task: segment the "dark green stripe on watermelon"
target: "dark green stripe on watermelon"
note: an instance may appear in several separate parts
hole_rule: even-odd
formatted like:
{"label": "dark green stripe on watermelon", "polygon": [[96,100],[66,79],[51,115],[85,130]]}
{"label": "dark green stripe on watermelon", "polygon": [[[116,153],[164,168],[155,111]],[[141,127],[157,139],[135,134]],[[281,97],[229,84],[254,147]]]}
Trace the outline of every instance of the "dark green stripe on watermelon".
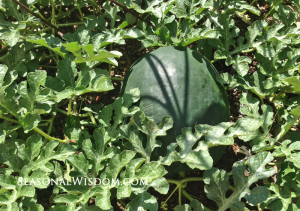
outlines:
{"label": "dark green stripe on watermelon", "polygon": [[[160,48],[145,55],[136,61],[127,73],[121,89],[121,97],[124,92],[137,87],[140,89],[141,97],[139,104],[140,108],[158,124],[159,124],[164,116],[170,116],[174,122],[173,128],[168,131],[166,136],[159,138],[162,142],[162,147],[155,149],[151,156],[151,160],[157,160],[159,156],[165,156],[167,147],[171,143],[176,141],[176,137],[181,134],[182,127],[193,127],[197,124],[203,124],[216,125],[221,122],[229,121],[229,109],[227,96],[223,86],[214,80],[218,73],[214,67],[204,56],[197,52],[185,47],[176,47],[170,46]],[[225,146],[218,146],[210,149],[210,153],[214,159],[214,163],[219,160],[225,150]],[[174,171],[188,170],[183,165],[179,165],[178,169],[174,169]]]}

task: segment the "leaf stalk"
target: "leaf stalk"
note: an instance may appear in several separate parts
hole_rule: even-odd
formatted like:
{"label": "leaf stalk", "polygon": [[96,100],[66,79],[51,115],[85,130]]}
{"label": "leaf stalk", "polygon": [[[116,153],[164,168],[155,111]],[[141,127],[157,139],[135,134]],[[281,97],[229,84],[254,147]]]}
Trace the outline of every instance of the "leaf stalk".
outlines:
{"label": "leaf stalk", "polygon": [[13,123],[19,124],[19,122],[15,120],[5,117],[1,115],[2,111],[1,113],[0,111],[0,118]]}
{"label": "leaf stalk", "polygon": [[81,20],[83,23],[84,19],[81,9],[82,8],[80,8],[78,3],[77,0],[74,0],[75,3],[77,7],[80,14]]}
{"label": "leaf stalk", "polygon": [[43,136],[47,139],[51,141],[57,140],[62,143],[66,143],[66,140],[62,140],[62,139],[52,137],[47,134],[40,129],[36,127],[34,128],[33,128],[36,132]]}

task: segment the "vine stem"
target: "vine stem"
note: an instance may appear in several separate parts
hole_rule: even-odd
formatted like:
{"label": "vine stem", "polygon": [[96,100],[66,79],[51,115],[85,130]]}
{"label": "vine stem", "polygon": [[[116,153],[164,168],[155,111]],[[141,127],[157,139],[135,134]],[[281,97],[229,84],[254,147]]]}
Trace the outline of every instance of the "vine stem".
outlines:
{"label": "vine stem", "polygon": [[201,177],[188,177],[190,178],[186,178],[179,180],[167,179],[167,180],[168,183],[172,183],[177,185],[176,189],[174,190],[165,202],[166,203],[169,198],[173,195],[175,191],[179,188],[178,196],[179,204],[180,205],[182,204],[181,193],[183,189],[184,184],[191,181],[203,181],[203,178]]}
{"label": "vine stem", "polygon": [[269,16],[272,11],[273,11],[274,7],[272,7],[268,13],[267,13],[263,19],[265,22],[265,19]]}
{"label": "vine stem", "polygon": [[48,126],[49,123],[47,122],[48,123],[39,124],[39,126]]}
{"label": "vine stem", "polygon": [[54,118],[55,120],[56,115],[53,115],[50,120],[50,124],[48,129],[48,133],[46,134],[50,135],[52,130],[53,124]]}
{"label": "vine stem", "polygon": [[84,18],[81,10],[77,1],[78,0],[74,0],[75,3],[79,11],[81,18],[82,23],[84,20]]}
{"label": "vine stem", "polygon": [[[68,112],[65,111],[61,109],[58,108],[55,110],[63,114],[68,115],[69,115]],[[76,116],[83,117],[90,117],[90,116],[89,112],[83,114],[79,114]]]}
{"label": "vine stem", "polygon": [[0,61],[4,60],[9,54],[8,53],[4,55],[5,56],[0,57]]}
{"label": "vine stem", "polygon": [[268,165],[272,165],[273,166],[282,164],[282,162],[276,162],[274,163],[268,163]]}
{"label": "vine stem", "polygon": [[63,37],[63,33],[59,31],[59,29],[55,26],[46,20],[44,19],[39,15],[31,11],[30,9],[20,2],[16,0],[11,0],[17,4],[29,13],[37,18],[41,19],[41,21],[52,28],[56,30],[56,32],[59,36]]}
{"label": "vine stem", "polygon": [[19,125],[18,127],[6,132],[6,136],[7,135],[23,127],[21,126],[23,125]]}
{"label": "vine stem", "polygon": [[[61,139],[52,137],[47,134],[37,127],[34,127],[36,128],[32,128],[41,135],[50,140],[50,141],[57,140],[62,143],[65,143],[66,141]],[[15,120],[5,117],[1,115],[1,111],[0,114],[0,118],[13,123],[19,124],[19,122]]]}
{"label": "vine stem", "polygon": [[261,104],[264,105],[263,96],[262,96],[253,89],[250,90],[250,91],[255,94],[255,95],[259,97]]}
{"label": "vine stem", "polygon": [[5,117],[1,115],[1,111],[0,114],[0,118],[1,118],[10,122],[14,123],[19,124],[19,122],[15,120]]}
{"label": "vine stem", "polygon": [[94,117],[91,112],[88,112],[88,116],[89,115],[91,120],[94,125],[97,125],[96,121]]}
{"label": "vine stem", "polygon": [[[72,108],[72,101],[74,96],[76,99],[76,96],[72,95],[69,101],[68,106],[68,116],[70,115],[72,111],[71,112]],[[70,182],[71,182],[71,178],[70,173],[71,172],[70,168],[70,164],[67,162],[66,161],[67,171],[67,175],[66,175]],[[64,135],[67,143],[70,143],[69,138],[68,139],[67,135]]]}
{"label": "vine stem", "polygon": [[73,108],[73,113],[76,117],[77,115],[77,100],[75,95],[74,99]]}
{"label": "vine stem", "polygon": [[[182,189],[182,192],[183,194],[188,200],[193,201],[194,199],[191,195],[186,192],[185,189]],[[204,206],[203,206],[205,211],[212,211],[212,210]]]}
{"label": "vine stem", "polygon": [[65,111],[61,109],[57,108],[56,107],[56,111],[57,111],[63,114],[68,115],[68,112]]}
{"label": "vine stem", "polygon": [[[81,111],[83,102],[86,100],[87,96],[85,96],[84,100],[81,100],[80,108],[79,109],[78,113],[82,112]],[[80,114],[79,113],[79,115],[80,115]]]}
{"label": "vine stem", "polygon": [[251,6],[258,0],[254,0],[250,3],[250,7]]}
{"label": "vine stem", "polygon": [[275,8],[276,6],[282,3],[282,1],[279,1],[278,3],[272,6],[270,10],[265,16],[263,19],[265,22],[265,20]]}
{"label": "vine stem", "polygon": [[182,189],[182,185],[180,185],[179,188],[179,195],[178,193],[179,200],[178,198],[179,202],[179,205],[182,205],[181,195]]}
{"label": "vine stem", "polygon": [[67,115],[70,115],[72,111],[72,101],[74,96],[71,96],[70,101],[69,99],[68,110]]}
{"label": "vine stem", "polygon": [[220,60],[221,59],[215,59],[210,62],[213,63],[214,63]]}
{"label": "vine stem", "polygon": [[58,14],[60,14],[62,9],[62,0],[60,0],[60,6]]}
{"label": "vine stem", "polygon": [[81,25],[85,24],[82,22],[73,22],[75,23],[70,23],[56,24],[56,25],[61,27],[68,26]]}
{"label": "vine stem", "polygon": [[166,203],[171,197],[179,187],[179,185],[177,185],[175,189],[173,191],[165,201],[164,203]]}
{"label": "vine stem", "polygon": [[40,129],[36,127],[32,129],[36,130],[35,131],[46,138],[51,141],[57,140],[62,143],[66,143],[66,140],[64,140],[52,137],[47,134]]}
{"label": "vine stem", "polygon": [[256,47],[253,47],[253,48],[246,51],[241,51],[241,53],[247,53],[254,52],[256,49]]}
{"label": "vine stem", "polygon": [[185,197],[191,201],[195,200],[194,199],[191,195],[186,192],[185,189],[182,189],[182,192]]}
{"label": "vine stem", "polygon": [[[179,18],[178,27],[179,29],[181,25],[181,20],[183,19]],[[178,37],[178,34],[177,35]]]}
{"label": "vine stem", "polygon": [[39,11],[37,12],[44,20],[45,18],[40,12],[37,7],[36,8],[34,4],[31,4],[31,6],[32,6]]}
{"label": "vine stem", "polygon": [[[51,16],[52,16],[51,22],[54,26],[55,24],[55,0],[52,0],[52,12]],[[52,30],[53,36],[55,35],[55,29]]]}

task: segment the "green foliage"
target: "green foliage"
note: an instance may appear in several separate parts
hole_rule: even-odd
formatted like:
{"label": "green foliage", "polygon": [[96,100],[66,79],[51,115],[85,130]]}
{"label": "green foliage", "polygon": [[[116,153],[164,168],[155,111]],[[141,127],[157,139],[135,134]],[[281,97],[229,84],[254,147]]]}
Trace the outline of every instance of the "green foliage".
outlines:
{"label": "green foliage", "polygon": [[[41,210],[60,211],[91,210],[95,211],[114,210],[112,203],[115,199],[122,203],[126,211],[167,209],[169,197],[159,205],[158,194],[172,196],[174,190],[170,184],[175,184],[179,199],[174,211],[196,211],[209,210],[201,196],[190,195],[187,183],[191,182],[200,189],[204,185],[204,191],[208,199],[215,202],[219,211],[230,210],[256,210],[292,211],[300,209],[300,169],[300,151],[299,128],[300,106],[300,64],[299,19],[300,1],[267,0],[270,6],[263,12],[255,0],[250,4],[243,0],[149,0],[117,0],[123,7],[107,1],[103,3],[93,0],[20,0],[27,9],[10,0],[0,0],[0,198],[0,210]],[[167,145],[167,152],[155,160],[151,156],[154,150],[163,146],[158,139],[166,135],[176,122],[169,117],[161,117],[161,122],[157,124],[137,107],[140,96],[140,89],[132,89],[115,99],[112,104],[102,101],[98,104],[87,104],[84,99],[96,93],[111,95],[114,86],[111,66],[117,66],[119,60],[127,50],[124,46],[132,38],[136,50],[132,55],[139,51],[140,45],[150,51],[155,47],[166,46],[187,46],[202,54],[219,68],[221,73],[216,80],[224,85],[229,93],[239,90],[239,117],[236,121],[224,122],[214,126],[201,124],[183,128],[175,143]],[[243,142],[247,149],[240,146],[239,152],[245,153],[246,158],[234,162],[230,172],[217,168],[208,149],[221,145],[229,146]],[[181,179],[171,179],[167,169],[176,162],[180,162],[201,173],[203,177],[185,177],[180,173]],[[41,191],[50,191],[48,206],[41,202]],[[28,10],[41,17],[33,16]],[[183,196],[188,200],[183,204]]]}
{"label": "green foliage", "polygon": [[228,180],[229,178],[227,173],[223,170],[212,168],[204,173],[204,181],[207,185],[205,187],[205,191],[210,199],[214,200],[218,205],[220,210],[225,210],[229,208],[234,206],[239,209],[244,209],[244,204],[240,201],[243,196],[251,203],[255,205],[263,202],[263,199],[268,199],[268,191],[266,192],[260,197],[256,194],[261,194],[261,189],[259,192],[254,188],[251,192],[249,189],[250,185],[260,179],[268,178],[274,174],[274,169],[272,168],[265,169],[266,164],[273,160],[273,157],[269,154],[271,153],[263,152],[249,158],[247,164],[250,174],[249,176],[245,176],[244,173],[246,169],[246,165],[242,162],[236,162],[233,166],[232,173],[233,175],[235,188],[231,196],[228,199],[225,195],[230,185]]}

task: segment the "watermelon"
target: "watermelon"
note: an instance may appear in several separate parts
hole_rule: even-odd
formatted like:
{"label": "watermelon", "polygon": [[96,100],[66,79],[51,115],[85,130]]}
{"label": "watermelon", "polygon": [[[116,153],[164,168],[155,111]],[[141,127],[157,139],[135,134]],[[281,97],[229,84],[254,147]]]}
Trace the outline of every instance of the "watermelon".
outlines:
{"label": "watermelon", "polygon": [[[208,59],[201,54],[186,47],[179,47],[169,46],[160,48],[144,55],[135,62],[127,73],[123,82],[120,94],[122,96],[124,92],[137,87],[140,89],[141,97],[139,104],[140,109],[148,116],[152,118],[158,125],[164,116],[170,116],[174,122],[173,128],[167,131],[167,135],[158,139],[162,142],[162,146],[155,149],[151,156],[151,160],[156,160],[161,156],[165,156],[167,150],[167,146],[171,143],[176,142],[176,137],[181,134],[182,127],[193,127],[197,124],[203,124],[216,125],[220,123],[229,121],[229,110],[228,99],[224,87],[215,80],[218,72]],[[210,149],[210,153],[213,158],[214,163],[220,159],[225,150],[225,146],[218,146]],[[176,171],[187,170],[186,166],[180,164],[173,168]]]}

